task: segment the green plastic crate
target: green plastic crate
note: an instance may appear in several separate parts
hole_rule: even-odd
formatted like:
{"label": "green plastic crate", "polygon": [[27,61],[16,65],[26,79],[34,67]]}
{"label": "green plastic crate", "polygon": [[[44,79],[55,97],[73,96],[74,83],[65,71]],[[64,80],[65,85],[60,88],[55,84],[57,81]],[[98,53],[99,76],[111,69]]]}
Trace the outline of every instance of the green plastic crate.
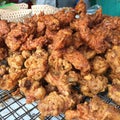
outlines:
{"label": "green plastic crate", "polygon": [[102,8],[103,14],[109,15],[112,16],[120,16],[120,0],[97,0],[97,4],[101,6]]}

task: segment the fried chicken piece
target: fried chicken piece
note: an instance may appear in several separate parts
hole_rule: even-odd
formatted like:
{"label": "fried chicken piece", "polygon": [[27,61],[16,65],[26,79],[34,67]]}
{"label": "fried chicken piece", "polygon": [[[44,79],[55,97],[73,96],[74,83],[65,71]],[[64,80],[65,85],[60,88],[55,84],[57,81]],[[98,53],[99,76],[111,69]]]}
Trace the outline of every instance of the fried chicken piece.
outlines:
{"label": "fried chicken piece", "polygon": [[100,24],[102,24],[100,23],[104,20],[102,12],[102,8],[100,8],[97,10],[96,11],[94,14],[90,15],[88,14],[87,16],[89,20],[89,25],[87,25],[91,28],[92,28],[97,25]]}
{"label": "fried chicken piece", "polygon": [[54,17],[59,20],[60,24],[60,27],[64,28],[63,27],[68,25],[74,20],[75,16],[75,11],[72,9],[67,9],[69,10],[65,9],[63,9],[54,14]]}
{"label": "fried chicken piece", "polygon": [[115,84],[113,85],[109,85],[108,88],[108,94],[109,98],[110,98],[119,105],[120,105],[120,85]]}
{"label": "fried chicken piece", "polygon": [[8,21],[2,20],[0,20],[0,33],[2,36],[8,34],[8,33],[10,30],[9,26],[7,22]]}
{"label": "fried chicken piece", "polygon": [[54,86],[56,86],[59,92],[64,95],[68,95],[72,93],[71,92],[69,82],[67,77],[68,76],[62,73],[60,74],[61,73],[54,71],[56,70],[48,70],[50,71],[46,74],[45,79],[47,82]]}
{"label": "fried chicken piece", "polygon": [[[102,53],[106,51],[105,50],[108,48],[108,42],[107,44],[106,38],[108,37],[109,31],[107,28],[103,28],[102,25],[97,25],[91,28],[91,27],[94,22],[94,18],[92,22],[90,20],[89,16],[87,15],[83,17],[80,17],[80,18],[73,21],[70,26],[71,28],[77,30],[75,31],[79,31],[80,35],[84,42],[86,42],[86,43],[90,48],[94,50],[98,53]],[[107,32],[104,32],[105,31]]]}
{"label": "fried chicken piece", "polygon": [[73,35],[73,40],[72,40],[74,48],[77,49],[82,45],[83,45],[83,41],[79,33],[80,32],[75,32]]}
{"label": "fried chicken piece", "polygon": [[115,84],[120,85],[120,77],[119,73],[117,74],[112,73],[109,75],[112,80],[112,83]]}
{"label": "fried chicken piece", "polygon": [[36,100],[41,100],[45,97],[46,93],[46,91],[44,87],[40,85],[39,81],[35,81],[34,79],[27,77],[22,78],[24,79],[19,80],[19,82],[20,92],[21,92],[25,95],[26,99],[26,103],[30,103]]}
{"label": "fried chicken piece", "polygon": [[42,16],[42,13],[39,17],[38,23],[39,22],[44,22],[44,23],[46,27],[47,28],[52,31],[55,31],[60,29],[60,25],[59,20],[52,15],[53,14],[48,15],[44,15],[44,13]]}
{"label": "fried chicken piece", "polygon": [[48,61],[49,66],[55,70],[56,72],[57,74],[57,72],[60,73],[65,73],[71,70],[72,69],[72,65],[66,60],[62,58],[62,51],[52,51],[51,55],[49,56]]}
{"label": "fried chicken piece", "polygon": [[9,22],[8,24],[10,28],[10,29],[14,29],[17,25],[17,23],[13,22]]}
{"label": "fried chicken piece", "polygon": [[105,16],[102,22],[102,26],[108,29],[115,30],[117,28],[119,28],[120,24],[120,18],[119,17]]}
{"label": "fried chicken piece", "polygon": [[31,55],[31,51],[27,50],[23,50],[21,54],[22,54],[23,58],[26,59],[30,57]]}
{"label": "fried chicken piece", "polygon": [[88,46],[84,45],[82,46],[78,49],[88,60],[94,58],[94,57],[96,54],[95,50],[90,49]]}
{"label": "fried chicken piece", "polygon": [[71,45],[72,41],[72,30],[68,28],[69,29],[63,29],[59,30],[55,36],[54,36],[53,40],[53,44],[51,44],[51,49],[53,50],[57,50],[62,49],[70,45]]}
{"label": "fried chicken piece", "polygon": [[0,61],[7,57],[8,53],[6,48],[2,48],[1,46],[0,51]]}
{"label": "fried chicken piece", "polygon": [[[107,46],[107,41],[104,40],[106,39],[108,35],[108,31],[102,28],[102,26],[96,27],[94,27],[94,28],[90,30],[90,29],[84,26],[84,27],[79,28],[81,29],[80,32],[82,39],[87,43],[90,48],[94,50],[98,53],[102,53],[105,52],[106,48],[107,50],[108,44]],[[102,32],[105,31],[107,32]]]}
{"label": "fried chicken piece", "polygon": [[25,50],[33,50],[37,48],[37,46],[43,47],[43,44],[44,46],[47,42],[47,41],[46,37],[43,36],[33,39],[33,36],[29,36],[31,37],[27,38],[26,42],[24,42],[21,46],[20,50],[22,51]]}
{"label": "fried chicken piece", "polygon": [[120,50],[120,46],[113,46],[113,48],[108,50],[105,56],[107,61],[108,62],[110,67],[111,67],[112,71],[112,73],[119,74],[120,74],[120,56],[119,52]]}
{"label": "fried chicken piece", "polygon": [[44,117],[49,115],[56,116],[60,114],[61,113],[63,113],[67,110],[71,108],[72,108],[72,107],[74,104],[74,102],[70,97],[61,95],[62,94],[58,94],[57,92],[52,92],[42,100],[40,101],[38,105],[38,109],[40,110],[42,116],[44,116]]}
{"label": "fried chicken piece", "polygon": [[86,73],[90,70],[90,66],[88,61],[87,60],[84,56],[83,54],[82,54],[78,51],[72,48],[70,48],[66,50],[63,55],[65,60],[69,61],[75,68],[81,71],[81,73]]}
{"label": "fried chicken piece", "polygon": [[67,110],[65,114],[65,116],[66,120],[119,120],[120,116],[120,112],[117,110],[112,106],[105,103],[96,96],[92,99],[91,99],[89,103],[86,102],[82,104],[78,104],[77,106],[77,110]]}
{"label": "fried chicken piece", "polygon": [[99,56],[95,56],[95,57],[92,62],[93,70],[94,73],[97,74],[104,74],[107,70],[109,66],[107,62],[103,57]]}
{"label": "fried chicken piece", "polygon": [[19,79],[20,79],[25,76],[25,72],[26,73],[24,69],[22,70],[17,70],[8,74],[4,74],[2,78],[0,78],[0,89],[5,90],[12,90],[14,87],[15,89],[15,87],[17,84]]}
{"label": "fried chicken piece", "polygon": [[120,28],[117,28],[113,30],[110,30],[110,33],[108,39],[109,37],[109,42],[113,44],[114,45],[120,45],[120,38],[119,31],[120,33]]}
{"label": "fried chicken piece", "polygon": [[80,89],[82,93],[86,96],[92,97],[100,92],[106,91],[105,90],[107,87],[108,79],[104,76],[97,75],[91,74],[87,74],[89,75],[86,75],[81,79],[80,84],[81,88]]}
{"label": "fried chicken piece", "polygon": [[43,35],[44,35],[45,31],[45,27],[46,27],[44,23],[45,22],[42,22],[38,21],[37,24],[37,37],[39,37]]}
{"label": "fried chicken piece", "polygon": [[75,11],[79,14],[81,15],[79,16],[83,16],[86,15],[87,10],[86,12],[87,7],[86,9],[86,5],[84,1],[85,0],[79,0],[79,1],[75,7]]}
{"label": "fried chicken piece", "polygon": [[7,58],[8,64],[11,68],[20,69],[22,68],[24,63],[24,59],[22,55],[20,55],[22,54],[18,52],[14,52]]}
{"label": "fried chicken piece", "polygon": [[48,94],[52,92],[56,92],[54,91],[58,92],[58,91],[57,87],[50,84],[49,84],[45,86],[46,92]]}
{"label": "fried chicken piece", "polygon": [[25,42],[28,36],[27,32],[25,32],[21,30],[22,28],[21,27],[19,28],[18,26],[16,27],[9,32],[5,40],[5,42],[8,47],[8,49],[9,47],[11,51],[15,51],[19,49],[22,43]]}
{"label": "fried chicken piece", "polygon": [[0,76],[3,76],[7,71],[7,67],[4,65],[0,65]]}
{"label": "fried chicken piece", "polygon": [[53,42],[54,37],[57,35],[57,31],[51,31],[48,29],[46,29],[45,34],[47,39],[49,39],[49,43]]}
{"label": "fried chicken piece", "polygon": [[36,51],[34,52],[36,53],[34,53],[27,59],[26,60],[24,63],[25,67],[28,69],[27,74],[28,77],[33,78],[31,79],[39,80],[43,77],[44,77],[47,71],[48,65],[47,64],[48,54],[45,50],[40,48],[39,46]]}

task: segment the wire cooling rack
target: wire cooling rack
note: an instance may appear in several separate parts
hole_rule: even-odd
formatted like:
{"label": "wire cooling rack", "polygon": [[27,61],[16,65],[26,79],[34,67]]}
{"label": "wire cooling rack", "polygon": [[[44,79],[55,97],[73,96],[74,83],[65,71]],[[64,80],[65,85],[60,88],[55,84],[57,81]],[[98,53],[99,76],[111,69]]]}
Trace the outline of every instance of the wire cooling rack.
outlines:
{"label": "wire cooling rack", "polygon": [[[24,96],[22,95],[20,95],[17,97],[12,96],[12,94],[14,91],[15,90],[9,91],[0,90],[0,120],[40,120],[39,115],[40,117],[40,113],[37,108],[37,103],[35,102],[31,104],[26,104],[26,101]],[[60,116],[54,117],[50,116],[45,118],[45,120],[64,120],[64,115],[62,114],[58,115]]]}

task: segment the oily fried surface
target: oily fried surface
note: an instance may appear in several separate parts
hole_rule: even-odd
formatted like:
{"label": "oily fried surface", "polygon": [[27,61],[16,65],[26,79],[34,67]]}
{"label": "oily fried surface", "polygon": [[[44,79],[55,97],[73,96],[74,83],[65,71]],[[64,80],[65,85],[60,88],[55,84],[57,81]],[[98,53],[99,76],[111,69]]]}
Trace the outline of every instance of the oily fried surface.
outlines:
{"label": "oily fried surface", "polygon": [[70,110],[66,111],[65,116],[66,116],[66,120],[119,120],[120,116],[120,111],[115,110],[115,108],[114,107],[109,105],[105,103],[97,97],[94,97],[89,103],[79,104],[77,106],[77,110]]}
{"label": "oily fried surface", "polygon": [[80,82],[81,86],[81,92],[85,95],[91,97],[92,97],[100,92],[105,91],[105,90],[107,87],[108,79],[104,76],[97,75],[91,74],[87,74],[89,75],[85,75]]}
{"label": "oily fried surface", "polygon": [[114,84],[115,85],[110,85],[108,88],[108,96],[115,102],[119,105],[120,105],[120,85]]}
{"label": "oily fried surface", "polygon": [[70,97],[66,96],[64,96],[55,92],[52,92],[39,103],[38,108],[41,112],[43,116],[50,115],[56,116],[60,114],[58,113],[64,112],[68,109],[69,109],[73,106],[74,102]]}
{"label": "oily fried surface", "polygon": [[[87,14],[86,6],[83,0],[80,0],[77,5],[73,8],[64,8],[53,14],[46,15],[42,12],[38,15],[34,15],[30,18],[28,18],[22,23],[8,22],[4,20],[0,20],[0,89],[7,90],[11,90],[16,87],[18,91],[25,95],[27,104],[38,100],[38,107],[41,113],[42,119],[46,119],[44,117],[49,115],[53,115],[57,116],[61,113],[66,113],[66,119],[71,120],[120,120],[119,112],[114,109],[109,105],[106,104],[97,97],[94,97],[102,92],[108,92],[108,96],[117,103],[120,104],[119,96],[120,90],[119,91],[120,81],[120,17],[114,17],[101,14],[103,13],[101,8],[96,11],[94,15]],[[91,98],[90,102],[88,103],[85,98]]]}
{"label": "oily fried surface", "polygon": [[42,86],[41,86],[39,82],[34,80],[34,79],[27,77],[22,78],[24,79],[19,80],[20,91],[26,96],[26,103],[30,103],[36,100],[40,100],[44,98],[46,94],[46,91],[44,87]]}
{"label": "oily fried surface", "polygon": [[64,60],[65,59],[71,63],[76,69],[81,70],[82,73],[85,73],[89,71],[90,70],[90,66],[88,61],[87,60],[85,56],[78,51],[71,48],[66,51],[65,52],[63,56],[64,56]]}

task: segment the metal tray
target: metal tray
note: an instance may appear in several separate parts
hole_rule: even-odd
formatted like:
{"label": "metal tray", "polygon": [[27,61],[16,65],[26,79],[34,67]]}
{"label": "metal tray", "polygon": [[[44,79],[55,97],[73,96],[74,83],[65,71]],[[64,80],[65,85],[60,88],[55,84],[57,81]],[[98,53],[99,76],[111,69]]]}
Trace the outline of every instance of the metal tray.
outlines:
{"label": "metal tray", "polygon": [[[0,120],[40,120],[39,115],[40,117],[40,113],[38,109],[37,108],[37,104],[38,103],[34,102],[31,104],[26,104],[25,98],[22,94],[17,97],[12,96],[12,94],[14,91],[15,90],[9,91],[0,90]],[[107,96],[107,92],[103,92],[105,93],[99,93],[98,96],[107,103],[112,105],[116,108],[120,110],[120,106],[118,105],[109,98]],[[60,114],[59,116],[55,117],[49,116],[44,119],[46,120],[64,120],[64,114]],[[86,100],[89,100],[89,98],[86,98]]]}

